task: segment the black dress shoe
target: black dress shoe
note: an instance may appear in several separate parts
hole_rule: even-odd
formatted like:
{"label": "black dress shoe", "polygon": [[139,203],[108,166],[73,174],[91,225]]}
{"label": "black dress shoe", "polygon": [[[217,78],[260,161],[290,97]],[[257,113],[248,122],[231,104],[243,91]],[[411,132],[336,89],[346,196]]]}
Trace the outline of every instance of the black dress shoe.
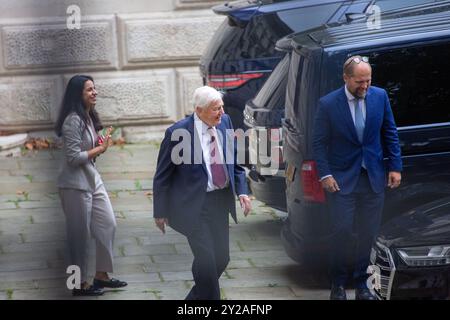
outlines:
{"label": "black dress shoe", "polygon": [[114,278],[110,278],[109,280],[105,280],[95,279],[94,277],[93,285],[98,288],[102,288],[106,287],[111,288],[118,288],[122,287],[127,286],[127,283]]}
{"label": "black dress shoe", "polygon": [[355,300],[377,300],[375,296],[371,293],[369,289],[365,288],[361,288],[363,289],[355,289]]}
{"label": "black dress shoe", "polygon": [[95,287],[92,285],[88,287],[83,289],[73,289],[72,291],[72,295],[75,296],[99,296],[104,294],[104,292],[101,288]]}
{"label": "black dress shoe", "polygon": [[344,287],[342,286],[332,286],[330,296],[330,300],[347,300],[346,292]]}

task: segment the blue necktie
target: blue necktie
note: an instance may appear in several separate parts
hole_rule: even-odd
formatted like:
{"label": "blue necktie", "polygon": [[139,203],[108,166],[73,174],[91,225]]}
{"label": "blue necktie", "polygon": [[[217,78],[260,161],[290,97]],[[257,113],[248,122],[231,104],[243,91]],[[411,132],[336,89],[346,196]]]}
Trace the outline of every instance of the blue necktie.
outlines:
{"label": "blue necktie", "polygon": [[364,132],[365,124],[362,111],[361,99],[355,99],[355,127],[358,138],[361,143],[363,142],[363,136]]}
{"label": "blue necktie", "polygon": [[[361,144],[363,141],[363,137],[365,125],[365,122],[363,117],[361,99],[355,99],[355,127],[358,138]],[[362,163],[362,168],[366,168],[365,162],[363,158]]]}

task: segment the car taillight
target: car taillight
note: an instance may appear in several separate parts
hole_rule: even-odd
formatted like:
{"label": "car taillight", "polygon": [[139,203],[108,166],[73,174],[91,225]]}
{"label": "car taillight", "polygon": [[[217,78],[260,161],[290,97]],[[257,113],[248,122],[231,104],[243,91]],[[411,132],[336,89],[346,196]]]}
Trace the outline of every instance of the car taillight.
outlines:
{"label": "car taillight", "polygon": [[238,87],[244,84],[250,80],[260,78],[263,76],[263,73],[244,73],[240,74],[234,74],[212,75],[208,75],[207,85],[213,87],[217,89],[233,89]]}
{"label": "car taillight", "polygon": [[302,162],[301,171],[301,181],[305,200],[313,202],[318,202],[322,203],[325,202],[325,194],[319,179],[315,161],[309,161],[311,160]]}

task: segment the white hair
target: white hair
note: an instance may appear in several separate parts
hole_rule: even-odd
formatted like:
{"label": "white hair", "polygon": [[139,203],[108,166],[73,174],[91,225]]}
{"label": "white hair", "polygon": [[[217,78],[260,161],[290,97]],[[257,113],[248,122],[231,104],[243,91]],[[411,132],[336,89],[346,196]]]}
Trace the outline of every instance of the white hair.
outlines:
{"label": "white hair", "polygon": [[203,86],[198,88],[194,91],[193,97],[194,105],[194,109],[197,107],[202,108],[202,109],[209,106],[212,102],[223,99],[222,98],[223,94],[215,89],[211,87],[207,86]]}

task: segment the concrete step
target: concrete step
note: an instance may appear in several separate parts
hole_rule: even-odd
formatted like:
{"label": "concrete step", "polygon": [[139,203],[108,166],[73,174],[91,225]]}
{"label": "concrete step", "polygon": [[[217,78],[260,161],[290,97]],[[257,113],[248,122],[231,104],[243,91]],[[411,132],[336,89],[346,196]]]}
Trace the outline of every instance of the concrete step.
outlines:
{"label": "concrete step", "polygon": [[19,156],[21,155],[21,146],[26,142],[28,138],[28,134],[24,133],[20,133],[22,134],[16,134],[4,136],[0,136],[0,157],[4,157]]}

